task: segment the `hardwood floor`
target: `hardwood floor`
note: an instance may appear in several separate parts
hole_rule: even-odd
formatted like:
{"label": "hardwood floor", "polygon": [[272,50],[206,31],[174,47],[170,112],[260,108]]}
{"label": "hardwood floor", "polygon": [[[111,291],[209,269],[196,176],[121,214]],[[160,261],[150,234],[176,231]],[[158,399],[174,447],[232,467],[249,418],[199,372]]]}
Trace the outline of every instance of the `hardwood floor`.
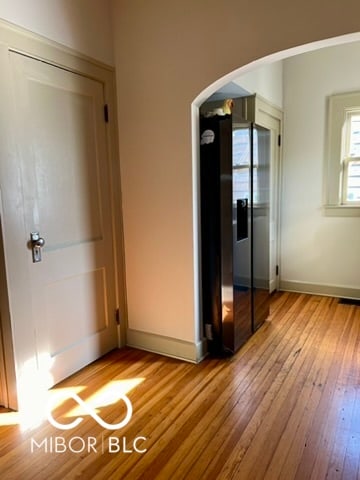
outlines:
{"label": "hardwood floor", "polygon": [[[123,402],[116,402],[108,395],[127,390],[133,407],[133,416],[126,426],[118,430],[107,430],[83,412],[73,411],[71,418],[64,415],[76,406],[73,400],[64,401],[52,414],[58,422],[69,423],[81,415],[85,420],[71,430],[57,430],[47,420],[34,430],[22,431],[19,425],[0,425],[0,475],[2,480],[112,479],[207,480],[227,479],[246,480],[283,480],[332,479],[355,480],[360,477],[360,306],[340,305],[336,299],[291,293],[277,293],[272,300],[271,316],[237,354],[227,359],[206,359],[198,366],[148,353],[129,349],[113,352],[60,384],[54,392],[74,386],[79,396],[91,404],[91,399],[101,388],[103,395],[94,400],[99,416],[110,424],[120,422],[126,413]],[[54,451],[55,436],[60,450],[66,448],[64,453],[49,452],[51,438]],[[107,385],[107,397],[102,389]]]}

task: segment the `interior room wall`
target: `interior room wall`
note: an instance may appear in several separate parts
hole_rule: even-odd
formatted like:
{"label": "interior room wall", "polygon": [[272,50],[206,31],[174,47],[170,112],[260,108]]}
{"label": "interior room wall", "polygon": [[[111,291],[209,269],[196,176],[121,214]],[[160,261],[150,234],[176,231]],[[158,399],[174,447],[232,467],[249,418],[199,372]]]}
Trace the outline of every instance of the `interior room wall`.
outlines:
{"label": "interior room wall", "polygon": [[[126,272],[128,299],[128,320],[130,329],[178,339],[187,342],[198,342],[201,335],[198,317],[198,246],[196,234],[197,172],[197,151],[193,144],[192,132],[196,146],[196,120],[192,131],[192,118],[196,118],[196,107],[206,100],[204,89],[209,97],[218,87],[216,81],[234,71],[233,77],[227,76],[223,83],[240,75],[239,68],[268,55],[300,45],[358,31],[359,3],[352,0],[327,2],[325,7],[323,0],[304,0],[292,3],[286,0],[247,2],[236,0],[202,0],[194,2],[193,0],[137,2],[132,0],[113,0],[114,14],[115,63],[117,71],[118,106],[125,240]],[[192,117],[192,105],[195,100],[194,117]]]}
{"label": "interior room wall", "polygon": [[233,80],[233,82],[239,85],[250,93],[252,94],[256,93],[277,107],[282,108],[283,106],[283,61],[277,61],[260,67],[248,72]]}
{"label": "interior room wall", "polygon": [[107,64],[113,65],[113,49],[111,15],[111,0],[0,0],[0,18],[39,34]]}
{"label": "interior room wall", "polygon": [[340,288],[339,293],[346,295],[346,289],[356,289],[360,295],[360,257],[359,253],[360,229],[359,217],[328,217],[323,214],[323,181],[325,157],[327,110],[326,98],[330,95],[360,90],[360,67],[357,60],[360,55],[360,43],[357,42],[319,50],[293,57],[284,61],[284,122],[282,218],[281,277],[283,287],[311,291],[317,290],[326,293],[337,293],[336,288]]}

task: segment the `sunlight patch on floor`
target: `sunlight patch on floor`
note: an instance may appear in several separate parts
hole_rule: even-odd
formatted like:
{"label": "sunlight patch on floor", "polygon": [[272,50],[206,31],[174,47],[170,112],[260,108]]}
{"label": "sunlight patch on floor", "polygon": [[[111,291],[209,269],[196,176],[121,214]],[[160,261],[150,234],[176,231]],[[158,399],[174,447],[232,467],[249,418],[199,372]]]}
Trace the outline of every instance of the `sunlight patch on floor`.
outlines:
{"label": "sunlight patch on floor", "polygon": [[[86,394],[87,386],[83,385],[59,388],[53,388],[49,390],[44,390],[44,383],[37,381],[37,389],[34,381],[33,383],[28,376],[28,380],[22,386],[27,389],[26,401],[23,398],[22,408],[19,412],[7,411],[0,413],[0,426],[20,425],[22,431],[35,429],[47,420],[49,410],[53,411],[68,401],[74,402],[73,394],[79,395],[84,402],[95,412],[99,412],[102,407],[118,404],[128,393],[142,383],[146,379],[141,377],[121,380],[115,380],[107,382],[108,383],[86,399]],[[76,417],[89,415],[81,405],[76,405],[63,416],[68,417]]]}
{"label": "sunlight patch on floor", "polygon": [[[121,400],[122,395],[127,395],[132,390],[142,383],[146,378],[138,377],[140,378],[136,378],[110,381],[100,389],[88,398],[86,400],[86,404],[99,413],[99,408],[116,404]],[[65,415],[68,417],[83,415],[87,414],[81,406],[76,406]]]}

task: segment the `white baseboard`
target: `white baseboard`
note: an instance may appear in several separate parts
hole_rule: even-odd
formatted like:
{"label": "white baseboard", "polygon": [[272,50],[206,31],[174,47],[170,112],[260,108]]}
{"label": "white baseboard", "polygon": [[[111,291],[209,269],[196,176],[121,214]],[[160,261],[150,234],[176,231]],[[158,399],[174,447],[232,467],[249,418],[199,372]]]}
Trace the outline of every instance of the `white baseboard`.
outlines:
{"label": "white baseboard", "polygon": [[126,343],[128,346],[151,352],[194,363],[198,363],[207,355],[207,347],[205,339],[197,343],[193,343],[168,337],[136,330],[128,329],[127,332],[127,339]]}
{"label": "white baseboard", "polygon": [[318,295],[330,296],[343,298],[360,299],[360,288],[352,288],[334,285],[312,284],[313,283],[291,281],[289,280],[280,280],[280,290],[296,292],[313,294]]}

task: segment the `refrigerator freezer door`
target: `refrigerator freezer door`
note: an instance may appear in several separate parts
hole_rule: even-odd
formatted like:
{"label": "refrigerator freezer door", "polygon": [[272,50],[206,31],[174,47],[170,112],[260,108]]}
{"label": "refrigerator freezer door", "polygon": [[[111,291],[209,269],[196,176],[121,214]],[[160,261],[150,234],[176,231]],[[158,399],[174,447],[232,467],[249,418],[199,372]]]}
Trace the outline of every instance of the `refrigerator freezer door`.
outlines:
{"label": "refrigerator freezer door", "polygon": [[200,124],[200,179],[201,201],[201,239],[202,261],[202,288],[203,322],[210,352],[216,355],[222,355],[228,351],[233,352],[233,286],[232,255],[232,222],[231,193],[232,189],[231,180],[232,156],[232,121],[230,116],[220,117],[216,116],[211,118],[202,118]]}

